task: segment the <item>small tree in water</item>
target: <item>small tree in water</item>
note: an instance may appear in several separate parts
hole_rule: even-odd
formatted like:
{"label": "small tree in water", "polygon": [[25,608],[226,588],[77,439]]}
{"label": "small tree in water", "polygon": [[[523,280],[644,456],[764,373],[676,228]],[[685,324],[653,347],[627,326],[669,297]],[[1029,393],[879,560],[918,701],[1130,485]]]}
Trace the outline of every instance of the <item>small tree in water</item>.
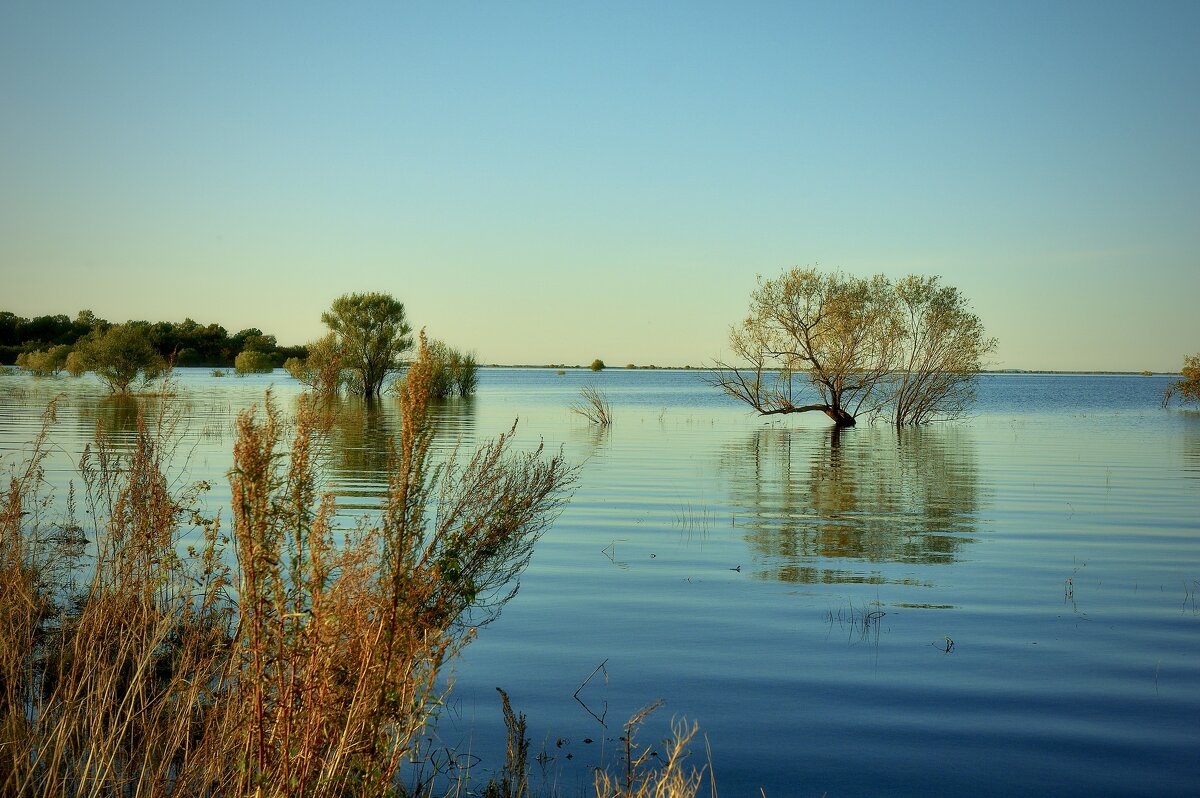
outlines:
{"label": "small tree in water", "polygon": [[307,386],[317,395],[328,397],[338,395],[342,379],[342,365],[343,359],[336,334],[330,333],[324,337],[306,345],[307,354],[304,358],[292,357],[287,359],[283,365],[284,369],[296,379]]}
{"label": "small tree in water", "polygon": [[426,345],[426,354],[430,370],[430,397],[434,399],[445,399],[453,395],[464,398],[474,393],[478,380],[477,376],[478,366],[474,352],[462,352],[439,340],[429,340]]}
{"label": "small tree in water", "polygon": [[68,358],[72,351],[70,345],[58,345],[45,350],[39,350],[23,353],[17,357],[16,365],[29,369],[36,376],[57,376],[66,367]]}
{"label": "small tree in water", "polygon": [[239,353],[235,359],[235,369],[238,374],[263,373],[270,373],[274,368],[274,357],[268,353],[256,350],[247,349]]}
{"label": "small tree in water", "polygon": [[1176,397],[1180,403],[1200,403],[1200,353],[1185,357],[1184,366],[1181,371],[1182,378],[1170,384],[1164,393],[1163,406],[1165,407]]}
{"label": "small tree in water", "polygon": [[95,331],[82,340],[76,349],[82,353],[83,364],[106,383],[112,393],[126,394],[133,384],[145,385],[162,374],[166,367],[165,361],[152,344],[147,324],[132,323],[113,325],[103,332]]}
{"label": "small tree in water", "polygon": [[[938,278],[910,276],[895,284],[884,277],[860,278],[808,269],[792,269],[776,279],[761,281],[752,296],[748,317],[729,332],[734,361],[717,363],[716,384],[763,415],[821,411],[839,426],[853,426],[860,415],[888,412],[896,426],[915,424],[960,413],[972,396],[972,381],[996,341],[985,337],[982,324],[956,289],[939,285]],[[806,376],[817,397],[801,397],[800,375]]]}

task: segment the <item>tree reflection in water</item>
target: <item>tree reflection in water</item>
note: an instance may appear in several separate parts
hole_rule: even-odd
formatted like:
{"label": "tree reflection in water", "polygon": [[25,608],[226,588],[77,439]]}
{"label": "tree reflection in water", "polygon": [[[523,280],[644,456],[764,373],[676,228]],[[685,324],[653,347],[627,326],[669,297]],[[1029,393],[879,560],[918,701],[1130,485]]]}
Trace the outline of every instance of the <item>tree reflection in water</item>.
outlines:
{"label": "tree reflection in water", "polygon": [[1190,411],[1185,411],[1183,442],[1183,469],[1185,476],[1192,478],[1200,478],[1200,411]]}
{"label": "tree reflection in water", "polygon": [[[397,401],[390,397],[376,398],[348,397],[333,401],[330,405],[332,424],[326,458],[327,490],[337,495],[339,511],[354,513],[379,510],[387,492],[388,441],[396,439],[401,430],[400,408]],[[436,433],[430,453],[435,458],[448,455],[461,445],[464,451],[475,451],[475,399],[469,398],[430,402],[430,415]]]}
{"label": "tree reflection in water", "polygon": [[[845,429],[768,427],[757,430],[742,443],[730,445],[722,456],[722,467],[728,476],[731,504],[739,508],[736,520],[757,559],[759,576],[797,583],[882,582],[911,582],[913,577],[882,567],[887,563],[934,564],[954,562],[961,547],[972,539],[977,521],[979,487],[974,442],[962,428],[893,428],[882,425]],[[855,562],[879,564],[871,567],[855,566]]]}
{"label": "tree reflection in water", "polygon": [[115,395],[102,398],[91,403],[82,403],[78,417],[81,424],[88,428],[84,430],[85,438],[96,432],[103,434],[110,444],[120,449],[132,448],[137,430],[137,422],[140,404],[145,403],[146,418],[153,418],[158,409],[158,397],[147,397],[141,398],[128,395]]}

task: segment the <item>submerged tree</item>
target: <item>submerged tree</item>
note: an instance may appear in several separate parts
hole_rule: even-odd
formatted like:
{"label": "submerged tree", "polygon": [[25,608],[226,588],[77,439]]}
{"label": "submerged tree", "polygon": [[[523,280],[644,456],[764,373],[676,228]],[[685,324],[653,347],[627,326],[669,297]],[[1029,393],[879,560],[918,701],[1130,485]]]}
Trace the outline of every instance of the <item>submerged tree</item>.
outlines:
{"label": "submerged tree", "polygon": [[333,332],[307,345],[307,354],[304,358],[294,357],[288,358],[282,366],[296,379],[321,396],[336,396],[340,390],[343,358],[337,337]]}
{"label": "submerged tree", "polygon": [[426,343],[427,358],[430,364],[430,396],[435,399],[445,399],[453,395],[464,398],[475,392],[478,379],[477,374],[478,366],[475,354],[458,350],[441,341],[431,340]]}
{"label": "submerged tree", "polygon": [[322,320],[337,336],[343,359],[342,366],[353,373],[350,385],[351,390],[368,398],[377,397],[388,373],[400,366],[400,358],[412,345],[411,328],[406,320],[404,305],[390,295],[381,293],[345,294],[334,301],[330,310],[322,314]]}
{"label": "submerged tree", "polygon": [[81,377],[88,369],[86,358],[83,352],[79,350],[72,350],[67,355],[64,364],[65,369],[71,377]]}
{"label": "submerged tree", "polygon": [[147,326],[143,323],[131,323],[114,325],[101,332],[97,330],[81,340],[77,348],[82,353],[84,365],[104,381],[112,393],[125,394],[135,382],[143,385],[158,377],[166,369],[166,362],[152,344]]}
{"label": "submerged tree", "polygon": [[[891,370],[900,329],[895,303],[884,278],[853,278],[840,273],[823,274],[813,269],[794,269],[773,280],[760,281],[758,289],[752,294],[749,314],[740,327],[731,328],[730,343],[735,357],[749,366],[718,363],[718,385],[764,415],[821,411],[840,426],[852,426],[857,415],[882,407],[882,385]],[[819,396],[817,402],[799,400],[795,376],[804,372]]]}
{"label": "submerged tree", "polygon": [[1176,397],[1180,403],[1200,403],[1200,353],[1185,357],[1184,366],[1181,371],[1182,377],[1169,385],[1164,394],[1163,405],[1165,407]]}
{"label": "submerged tree", "polygon": [[[995,341],[984,337],[982,324],[955,289],[941,286],[937,278],[909,276],[895,285],[881,274],[868,279],[808,269],[793,269],[773,280],[761,280],[752,296],[748,317],[729,333],[734,362],[717,364],[716,384],[763,415],[821,411],[839,426],[854,426],[857,416],[887,411],[896,425],[916,424],[959,412],[971,395],[971,382]],[[804,383],[804,376],[816,393],[815,402]]]}
{"label": "submerged tree", "polygon": [[235,357],[235,368],[238,374],[263,373],[269,373],[273,370],[275,365],[273,356],[265,352],[252,349],[245,349]]}
{"label": "submerged tree", "polygon": [[909,275],[895,284],[903,321],[902,353],[904,358],[895,373],[892,399],[889,406],[892,419],[897,426],[920,424],[937,417],[959,416],[974,398],[974,376],[982,370],[984,358],[995,348],[995,339],[986,337],[982,322],[970,309],[966,300],[955,288],[941,285],[938,277]]}
{"label": "submerged tree", "polygon": [[38,376],[57,376],[67,366],[68,358],[72,351],[70,345],[58,345],[45,350],[39,350],[23,353],[17,357],[16,365],[29,369],[34,374]]}

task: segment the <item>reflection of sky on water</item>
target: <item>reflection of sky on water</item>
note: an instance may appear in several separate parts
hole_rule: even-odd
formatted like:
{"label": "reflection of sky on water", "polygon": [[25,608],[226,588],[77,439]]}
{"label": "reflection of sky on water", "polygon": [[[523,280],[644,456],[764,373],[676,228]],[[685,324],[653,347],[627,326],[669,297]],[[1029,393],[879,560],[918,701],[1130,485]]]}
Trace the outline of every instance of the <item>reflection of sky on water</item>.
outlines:
{"label": "reflection of sky on water", "polygon": [[[491,764],[503,760],[504,732],[494,689],[500,684],[529,719],[532,738],[569,738],[550,767],[562,784],[586,783],[599,754],[598,724],[571,696],[599,663],[606,660],[610,682],[589,687],[588,705],[609,706],[609,726],[659,696],[669,702],[646,739],[659,736],[672,712],[700,720],[725,794],[891,794],[1012,795],[1053,789],[1065,794],[1196,794],[1197,616],[1191,599],[1200,570],[1196,488],[1200,485],[1200,412],[1158,407],[1162,379],[1137,377],[1000,375],[981,379],[978,414],[964,424],[903,431],[866,424],[835,435],[818,415],[765,424],[702,385],[696,373],[484,370],[475,400],[434,405],[436,460],[461,443],[461,458],[520,419],[517,448],[545,445],[584,465],[576,497],[538,546],[519,595],[455,663],[453,702],[462,709],[462,726],[443,716],[437,731]],[[46,477],[64,491],[81,450],[99,424],[113,440],[128,440],[137,415],[89,380],[38,380],[0,376],[0,463],[5,471],[35,434],[46,400],[63,391]],[[175,402],[186,408],[174,474],[211,482],[208,504],[227,524],[233,419],[273,384],[279,407],[290,416],[299,390],[281,374],[219,379],[188,369]],[[324,467],[346,523],[373,512],[383,495],[387,440],[400,432],[394,397],[369,406],[354,398],[340,402]],[[584,383],[607,387],[616,421],[604,431],[568,411]],[[862,611],[882,611],[864,645]]]}

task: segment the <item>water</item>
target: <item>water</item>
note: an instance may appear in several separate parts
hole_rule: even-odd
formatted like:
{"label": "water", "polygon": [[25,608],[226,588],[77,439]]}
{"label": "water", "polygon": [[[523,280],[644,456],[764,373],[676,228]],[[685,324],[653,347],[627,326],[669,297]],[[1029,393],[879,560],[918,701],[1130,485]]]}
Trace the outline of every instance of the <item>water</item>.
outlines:
{"label": "water", "polygon": [[[1200,483],[1200,413],[1159,408],[1165,377],[1078,375],[991,375],[981,378],[975,416],[959,424],[898,431],[869,424],[835,433],[818,414],[763,422],[703,383],[699,372],[484,369],[477,398],[439,406],[439,452],[472,447],[519,422],[519,443],[559,448],[582,467],[576,497],[542,540],[517,596],[455,663],[454,689],[434,739],[485,772],[498,766],[504,737],[496,686],[529,718],[536,774],[571,796],[618,753],[623,721],[656,698],[667,703],[645,723],[644,741],[664,737],[673,714],[700,722],[722,795],[1007,795],[1200,794]],[[135,408],[104,397],[93,381],[0,376],[0,457],[13,462],[50,396],[63,390],[50,476],[63,484],[96,423],[128,432]],[[178,389],[187,417],[179,477],[211,480],[213,506],[226,502],[233,418],[271,383],[286,408],[298,390],[284,374],[218,379],[201,370],[181,370]],[[379,506],[384,441],[399,428],[394,405],[347,406],[327,473],[348,518]],[[607,391],[616,418],[610,430],[595,429],[566,409],[586,383]]]}

